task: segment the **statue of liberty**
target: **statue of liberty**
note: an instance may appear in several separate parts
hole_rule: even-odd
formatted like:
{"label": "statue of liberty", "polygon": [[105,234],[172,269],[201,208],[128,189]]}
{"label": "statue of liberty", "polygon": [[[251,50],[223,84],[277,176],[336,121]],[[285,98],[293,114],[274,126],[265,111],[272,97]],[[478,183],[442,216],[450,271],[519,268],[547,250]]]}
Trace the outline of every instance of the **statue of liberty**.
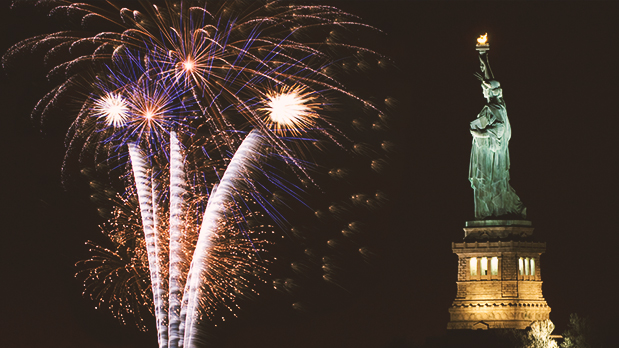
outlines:
{"label": "statue of liberty", "polygon": [[511,137],[511,129],[504,102],[500,83],[495,80],[489,65],[487,49],[479,50],[480,54],[481,70],[484,75],[476,74],[482,82],[483,94],[486,100],[486,104],[475,120],[470,123],[470,132],[473,137],[469,171],[469,179],[474,190],[475,210],[475,219],[480,220],[491,218],[526,218],[526,209],[509,183],[510,177],[509,173],[510,163],[508,144]]}

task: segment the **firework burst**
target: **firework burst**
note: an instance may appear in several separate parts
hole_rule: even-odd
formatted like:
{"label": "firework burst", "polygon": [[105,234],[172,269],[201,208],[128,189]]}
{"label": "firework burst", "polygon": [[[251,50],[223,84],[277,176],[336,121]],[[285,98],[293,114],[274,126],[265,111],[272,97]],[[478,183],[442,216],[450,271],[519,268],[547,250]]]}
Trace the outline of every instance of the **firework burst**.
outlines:
{"label": "firework burst", "polygon": [[[32,113],[43,121],[68,94],[81,102],[68,132],[66,163],[76,151],[81,163],[88,157],[106,166],[111,187],[123,183],[125,192],[114,200],[112,217],[103,230],[115,246],[108,248],[91,243],[93,258],[83,262],[86,292],[101,304],[107,303],[124,323],[133,314],[141,326],[143,313],[150,312],[156,317],[159,347],[195,347],[200,336],[201,322],[221,308],[234,312],[239,298],[257,293],[256,286],[269,273],[264,255],[273,243],[270,235],[276,230],[289,230],[296,235],[284,211],[311,207],[304,199],[311,189],[322,194],[328,189],[318,178],[321,171],[340,179],[354,171],[335,167],[326,171],[316,163],[316,149],[339,150],[368,160],[364,168],[380,171],[386,165],[371,145],[355,143],[340,129],[349,122],[362,128],[367,121],[337,119],[334,114],[336,100],[345,99],[346,103],[379,115],[378,107],[353,93],[332,76],[341,56],[356,57],[366,54],[384,59],[370,50],[340,41],[334,33],[336,29],[354,27],[369,28],[351,15],[332,7],[293,5],[277,2],[222,2],[207,6],[206,1],[166,1],[164,7],[141,1],[134,10],[109,4],[107,9],[88,4],[54,0],[50,14],[78,18],[84,30],[59,32],[26,40],[12,47],[2,60],[5,67],[23,52],[45,51],[44,60],[50,68],[47,78],[58,83],[37,105]],[[331,203],[309,215],[323,221],[335,221],[344,236],[357,235],[358,225],[352,210],[356,206],[379,206],[378,200],[365,193]],[[315,265],[316,258],[348,244],[340,238],[329,238],[321,242],[326,249],[304,249]],[[322,280],[338,285],[335,274],[342,269],[332,257],[322,256]],[[310,268],[305,262],[291,262],[294,272],[301,273]],[[282,286],[292,292],[298,282],[286,277]],[[372,254],[367,247],[354,248],[362,255]],[[373,131],[383,127],[381,120],[373,120]],[[105,28],[89,34],[87,28]],[[129,293],[140,292],[132,301]],[[297,302],[293,308],[307,308]],[[150,285],[151,297],[145,300]]]}
{"label": "firework burst", "polygon": [[304,92],[303,88],[296,87],[290,87],[278,92],[268,92],[264,101],[265,107],[258,110],[267,113],[263,121],[266,125],[271,124],[270,130],[277,135],[283,135],[288,133],[297,136],[302,135],[315,127],[317,119],[320,117],[318,112],[324,104],[315,101],[316,97],[310,92]]}
{"label": "firework burst", "polygon": [[116,128],[124,126],[129,116],[129,111],[128,106],[124,98],[120,95],[113,93],[108,93],[94,102],[93,113],[94,117],[104,118],[105,123],[109,126],[112,126]]}

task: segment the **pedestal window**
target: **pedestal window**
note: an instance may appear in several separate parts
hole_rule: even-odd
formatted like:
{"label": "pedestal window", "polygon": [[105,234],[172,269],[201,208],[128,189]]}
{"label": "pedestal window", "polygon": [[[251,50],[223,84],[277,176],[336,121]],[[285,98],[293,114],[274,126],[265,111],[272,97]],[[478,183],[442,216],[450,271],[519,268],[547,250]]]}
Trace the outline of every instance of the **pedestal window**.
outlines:
{"label": "pedestal window", "polygon": [[471,259],[470,257],[470,275],[472,276],[476,276],[477,274],[477,259],[476,257],[472,257]]}
{"label": "pedestal window", "polygon": [[490,265],[491,271],[491,275],[498,275],[498,257],[492,257],[491,260]]}
{"label": "pedestal window", "polygon": [[482,257],[481,260],[480,268],[481,272],[481,275],[484,276],[488,275],[488,258],[486,257]]}

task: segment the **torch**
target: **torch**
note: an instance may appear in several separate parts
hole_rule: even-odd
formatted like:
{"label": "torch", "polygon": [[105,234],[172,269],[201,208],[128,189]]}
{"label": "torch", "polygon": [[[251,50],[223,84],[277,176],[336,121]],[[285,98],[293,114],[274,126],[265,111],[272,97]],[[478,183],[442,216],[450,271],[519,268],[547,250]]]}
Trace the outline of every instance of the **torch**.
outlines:
{"label": "torch", "polygon": [[494,79],[493,74],[489,62],[488,55],[487,51],[489,51],[488,35],[487,33],[480,36],[477,40],[476,49],[479,53],[479,57],[481,64],[481,69],[484,74],[484,78],[487,80]]}

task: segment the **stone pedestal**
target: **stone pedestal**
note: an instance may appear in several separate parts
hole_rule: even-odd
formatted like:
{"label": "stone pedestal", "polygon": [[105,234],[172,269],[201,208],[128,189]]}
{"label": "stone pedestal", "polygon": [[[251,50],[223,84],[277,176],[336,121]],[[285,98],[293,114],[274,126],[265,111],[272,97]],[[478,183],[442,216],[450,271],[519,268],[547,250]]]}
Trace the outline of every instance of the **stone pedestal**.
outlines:
{"label": "stone pedestal", "polygon": [[457,295],[449,311],[450,315],[449,329],[485,329],[504,328],[525,329],[534,321],[549,319],[550,309],[543,297],[540,262],[540,255],[545,252],[545,243],[532,241],[533,228],[530,221],[512,220],[469,221],[464,229],[465,237],[463,243],[452,243],[452,250],[458,257]]}

